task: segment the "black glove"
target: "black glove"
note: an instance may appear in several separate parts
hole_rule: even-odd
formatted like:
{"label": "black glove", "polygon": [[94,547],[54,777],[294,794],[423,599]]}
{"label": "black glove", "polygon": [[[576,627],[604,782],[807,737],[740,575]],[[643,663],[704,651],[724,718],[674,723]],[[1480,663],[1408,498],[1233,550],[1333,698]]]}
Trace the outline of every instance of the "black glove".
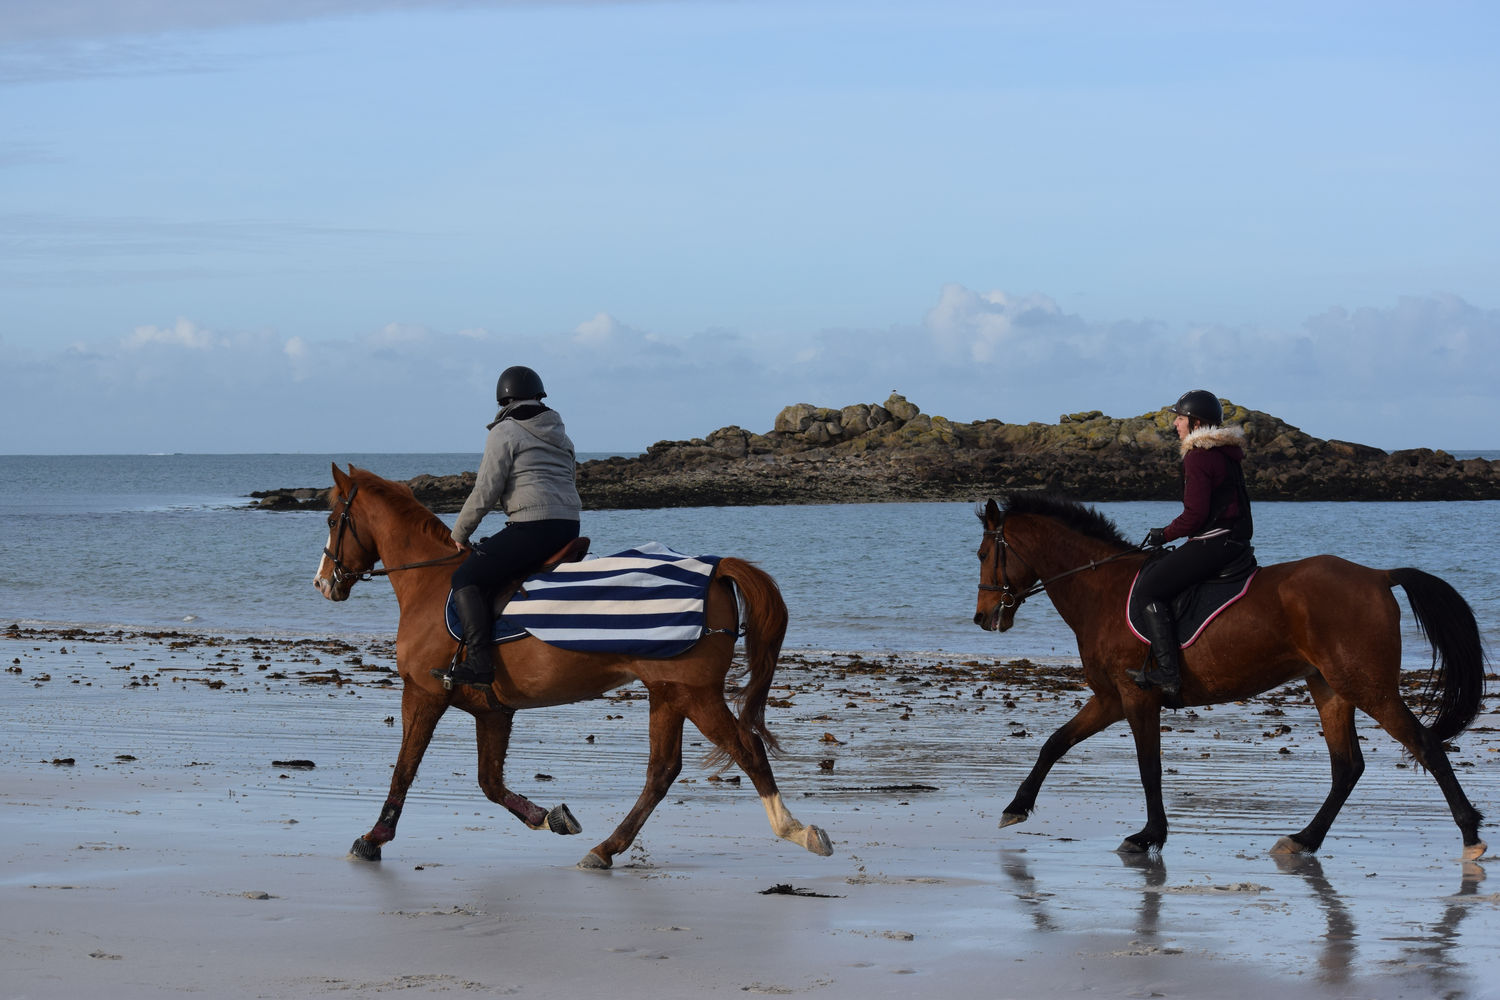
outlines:
{"label": "black glove", "polygon": [[1141,547],[1159,548],[1166,544],[1165,532],[1165,528],[1154,528],[1149,530]]}

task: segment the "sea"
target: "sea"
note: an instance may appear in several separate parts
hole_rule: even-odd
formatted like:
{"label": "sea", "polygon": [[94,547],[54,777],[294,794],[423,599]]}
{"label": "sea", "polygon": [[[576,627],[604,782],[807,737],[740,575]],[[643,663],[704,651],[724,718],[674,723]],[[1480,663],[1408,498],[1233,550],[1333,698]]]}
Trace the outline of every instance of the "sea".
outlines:
{"label": "sea", "polygon": [[[464,454],[199,454],[68,456],[0,456],[0,625],[175,630],[229,636],[369,638],[394,635],[399,608],[385,578],[357,584],[349,602],[329,603],[314,589],[313,578],[327,536],[324,512],[255,510],[251,491],[332,485],[331,464],[353,464],[396,480],[475,469],[478,455]],[[786,648],[813,652],[896,653],[1077,663],[1075,639],[1043,596],[1030,600],[1009,633],[986,633],[974,625],[980,527],[972,501],[584,511],[583,529],[598,556],[653,541],[692,555],[736,556],[755,561],[779,580],[791,614]],[[1375,567],[1414,566],[1445,578],[1471,603],[1491,651],[1500,641],[1500,501],[1256,503],[1256,551],[1263,565],[1328,552]],[[1131,539],[1170,520],[1180,507],[1168,502],[1093,503]],[[1425,666],[1431,655],[1407,613],[1403,656],[1409,665]],[[1498,450],[1456,453],[1461,457],[1500,458]]]}

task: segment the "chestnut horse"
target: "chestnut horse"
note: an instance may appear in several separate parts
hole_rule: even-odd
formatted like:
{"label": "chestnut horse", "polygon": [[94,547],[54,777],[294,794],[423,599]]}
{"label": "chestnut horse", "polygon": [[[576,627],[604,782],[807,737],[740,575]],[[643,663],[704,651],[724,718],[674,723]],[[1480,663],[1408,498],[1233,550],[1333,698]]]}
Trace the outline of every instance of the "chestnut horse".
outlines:
{"label": "chestnut horse", "polygon": [[[479,784],[484,793],[532,828],[564,833],[581,832],[565,805],[547,811],[504,786],[503,771],[515,711],[587,700],[639,679],[649,694],[649,760],[646,786],[621,824],[578,863],[583,868],[610,868],[616,855],[628,849],[681,770],[683,721],[690,719],[717,748],[716,757],[736,764],[752,779],[776,835],[823,856],[833,851],[825,831],[798,822],[784,806],[766,755],[778,747],[765,722],[764,712],[787,623],[786,608],[773,578],[750,563],[734,558],[721,559],[707,597],[705,636],[688,651],[666,659],[639,659],[626,655],[566,651],[529,637],[495,647],[496,680],[489,690],[465,685],[448,692],[433,674],[449,666],[457,647],[444,622],[444,607],[457,559],[449,528],[417,500],[408,487],[351,466],[347,475],[334,466],[329,502],[329,537],[314,583],[328,600],[345,601],[355,581],[388,574],[398,601],[397,662],[402,682],[402,742],[387,798],[375,826],[353,843],[353,856],[378,861],[383,844],[393,839],[403,803],[440,718],[451,705],[471,713],[476,721]],[[740,698],[737,718],[724,698],[739,626],[736,588],[744,608],[748,679]]]}
{"label": "chestnut horse", "polygon": [[[1463,838],[1463,860],[1476,860],[1487,849],[1478,832],[1482,817],[1461,790],[1443,746],[1472,722],[1484,699],[1485,653],[1474,615],[1462,597],[1446,582],[1415,569],[1376,570],[1326,555],[1261,568],[1247,594],[1225,611],[1182,656],[1181,704],[1201,705],[1243,700],[1293,680],[1305,681],[1318,710],[1332,763],[1332,787],[1323,805],[1305,829],[1278,840],[1272,854],[1316,853],[1365,766],[1353,723],[1356,708],[1370,716],[1436,778]],[[1142,690],[1125,673],[1143,664],[1147,648],[1128,628],[1125,613],[1128,589],[1147,556],[1124,539],[1114,524],[1092,508],[1052,498],[1015,493],[1002,509],[992,498],[976,512],[983,523],[976,623],[988,631],[1006,631],[1024,599],[1043,590],[1076,636],[1091,699],[1046,741],[1034,766],[1003,813],[1001,828],[1027,819],[1049,769],[1072,747],[1123,718],[1131,726],[1147,807],[1147,825],[1120,844],[1122,854],[1158,850],[1168,837],[1161,785],[1160,690]],[[1434,672],[1429,693],[1437,702],[1435,718],[1425,727],[1403,701],[1400,691],[1400,607],[1391,590],[1398,584],[1405,590],[1418,624],[1433,646]]]}

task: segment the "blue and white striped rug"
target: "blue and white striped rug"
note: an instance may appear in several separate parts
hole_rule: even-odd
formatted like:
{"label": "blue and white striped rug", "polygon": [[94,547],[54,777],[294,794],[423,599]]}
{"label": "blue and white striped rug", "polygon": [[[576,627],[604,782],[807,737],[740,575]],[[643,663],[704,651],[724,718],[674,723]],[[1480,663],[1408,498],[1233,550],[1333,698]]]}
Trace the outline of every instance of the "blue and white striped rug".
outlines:
{"label": "blue and white striped rug", "polygon": [[[706,591],[720,556],[686,556],[654,542],[608,556],[565,564],[526,579],[522,594],[509,602],[499,623],[515,626],[551,645],[578,651],[617,653],[656,658],[671,657],[693,646],[704,635]],[[458,624],[450,602],[448,620],[450,632],[459,637]]]}

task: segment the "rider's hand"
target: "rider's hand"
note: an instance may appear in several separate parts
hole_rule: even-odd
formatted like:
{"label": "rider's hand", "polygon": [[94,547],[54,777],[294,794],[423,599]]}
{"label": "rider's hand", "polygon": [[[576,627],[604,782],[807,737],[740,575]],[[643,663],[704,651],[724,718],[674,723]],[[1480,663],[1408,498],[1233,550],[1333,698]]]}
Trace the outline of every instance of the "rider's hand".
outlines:
{"label": "rider's hand", "polygon": [[1166,544],[1165,528],[1154,528],[1149,530],[1141,547],[1159,548]]}

